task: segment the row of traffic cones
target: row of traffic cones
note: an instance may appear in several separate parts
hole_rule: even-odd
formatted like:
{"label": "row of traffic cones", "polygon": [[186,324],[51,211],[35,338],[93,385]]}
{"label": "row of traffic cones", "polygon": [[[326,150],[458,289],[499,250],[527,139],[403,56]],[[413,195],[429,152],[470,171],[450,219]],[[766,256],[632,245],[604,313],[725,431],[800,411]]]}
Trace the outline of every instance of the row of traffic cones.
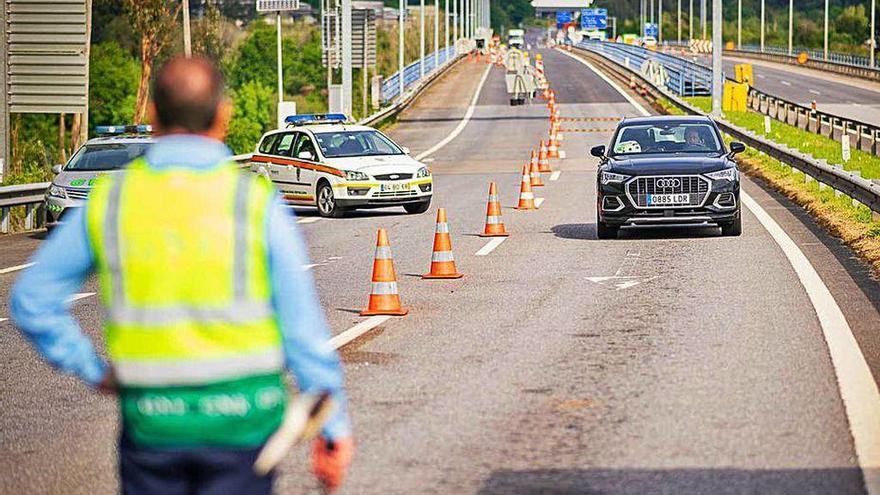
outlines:
{"label": "row of traffic cones", "polygon": [[[409,312],[402,308],[388,235],[386,229],[379,229],[374,258],[372,281],[372,288],[367,309],[361,312],[362,316],[386,315],[393,316],[404,316]],[[559,127],[559,110],[556,104],[555,91],[549,88],[549,82],[545,88],[543,95],[548,101],[551,123],[549,141],[541,140],[538,150],[532,150],[529,161],[522,169],[520,195],[516,210],[537,210],[533,187],[545,187],[541,173],[552,172],[549,159],[559,157],[560,138]],[[458,279],[464,276],[456,270],[447,217],[446,208],[438,208],[431,263],[429,272],[421,277],[425,279]],[[496,183],[490,181],[484,230],[479,236],[486,237],[509,237],[503,222],[501,206]],[[480,62],[480,52],[476,53],[476,60]],[[543,71],[543,63],[539,60]]]}

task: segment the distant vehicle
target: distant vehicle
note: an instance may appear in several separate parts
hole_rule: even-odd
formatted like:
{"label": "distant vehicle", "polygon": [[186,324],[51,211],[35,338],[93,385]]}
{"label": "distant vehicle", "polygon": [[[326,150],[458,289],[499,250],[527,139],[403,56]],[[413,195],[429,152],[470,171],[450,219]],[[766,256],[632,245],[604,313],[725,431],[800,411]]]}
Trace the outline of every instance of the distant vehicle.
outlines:
{"label": "distant vehicle", "polygon": [[525,31],[521,29],[512,29],[508,31],[508,45],[513,48],[522,49],[525,47],[525,42],[524,38],[525,34]]}
{"label": "distant vehicle", "polygon": [[641,46],[646,47],[656,47],[658,43],[656,38],[652,36],[645,36],[641,41]]}
{"label": "distant vehicle", "polygon": [[654,117],[623,119],[612,137],[610,149],[603,145],[591,148],[591,154],[601,159],[597,177],[597,236],[601,239],[615,238],[621,227],[696,227],[719,226],[723,236],[739,236],[741,232],[740,180],[734,156],[746,149],[742,143],[733,142],[726,148],[718,128],[710,118],[701,116],[658,116]]}
{"label": "distant vehicle", "polygon": [[73,209],[83,206],[95,182],[100,176],[119,172],[132,161],[144,155],[155,140],[151,135],[151,126],[117,125],[119,126],[96,126],[97,137],[89,140],[74,153],[67,163],[53,167],[55,176],[45,194],[46,223],[47,229],[51,230],[63,221],[64,217]]}
{"label": "distant vehicle", "polygon": [[250,171],[268,177],[278,188],[284,200],[292,205],[315,206],[322,217],[342,217],[347,211],[360,208],[373,208],[401,206],[410,214],[424,213],[430,206],[433,188],[432,175],[429,168],[409,156],[409,150],[399,146],[378,130],[367,126],[348,124],[344,114],[315,114],[287,116],[288,128],[267,132],[261,139],[250,161]]}
{"label": "distant vehicle", "polygon": [[593,30],[582,30],[580,33],[583,38],[593,41],[603,41],[607,38],[603,31]]}

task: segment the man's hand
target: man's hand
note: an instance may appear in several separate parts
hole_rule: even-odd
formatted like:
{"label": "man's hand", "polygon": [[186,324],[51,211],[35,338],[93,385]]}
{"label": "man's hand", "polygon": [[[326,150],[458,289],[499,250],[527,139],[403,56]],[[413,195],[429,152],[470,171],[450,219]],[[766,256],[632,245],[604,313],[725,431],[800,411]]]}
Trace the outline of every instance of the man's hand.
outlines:
{"label": "man's hand", "polygon": [[108,371],[98,385],[97,389],[100,393],[108,395],[116,395],[118,391],[117,384],[114,373],[112,371]]}
{"label": "man's hand", "polygon": [[339,488],[346,474],[354,453],[354,443],[351,437],[340,438],[332,441],[320,437],[315,439],[312,452],[312,468],[315,475],[328,491],[333,491]]}

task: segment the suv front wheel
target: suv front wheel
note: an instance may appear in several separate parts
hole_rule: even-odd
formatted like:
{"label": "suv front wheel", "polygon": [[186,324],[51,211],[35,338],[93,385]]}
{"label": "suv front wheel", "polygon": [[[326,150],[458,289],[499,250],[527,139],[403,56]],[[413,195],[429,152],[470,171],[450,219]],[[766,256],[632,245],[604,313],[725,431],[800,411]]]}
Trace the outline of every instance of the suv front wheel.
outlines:
{"label": "suv front wheel", "polygon": [[317,206],[319,214],[324,217],[333,218],[340,218],[344,216],[345,210],[339,206],[335,199],[332,188],[329,183],[323,182],[319,186],[317,192]]}

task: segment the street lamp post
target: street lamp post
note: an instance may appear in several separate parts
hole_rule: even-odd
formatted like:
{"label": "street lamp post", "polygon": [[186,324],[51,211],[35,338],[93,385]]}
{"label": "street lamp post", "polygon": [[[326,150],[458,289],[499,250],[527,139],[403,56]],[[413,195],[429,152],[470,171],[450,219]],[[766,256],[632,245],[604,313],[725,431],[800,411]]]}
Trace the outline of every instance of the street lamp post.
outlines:
{"label": "street lamp post", "polygon": [[742,44],[742,0],[738,0],[737,9],[737,48],[740,48]]}
{"label": "street lamp post", "polygon": [[700,14],[702,29],[702,38],[703,40],[707,39],[707,0],[701,0],[701,10]]}
{"label": "street lamp post", "polygon": [[682,28],[681,15],[681,0],[677,0],[677,39],[678,43],[681,43]]}
{"label": "street lamp post", "polygon": [[824,19],[824,41],[823,56],[824,60],[828,61],[829,43],[829,0],[825,0]]}
{"label": "street lamp post", "polygon": [[765,0],[761,0],[761,7],[760,40],[760,51],[763,53],[765,49]]}
{"label": "street lamp post", "polygon": [[445,0],[444,11],[444,46],[448,51],[450,35],[449,30],[450,25],[449,12],[449,0]]}
{"label": "street lamp post", "polygon": [[420,74],[420,79],[424,78],[425,72],[424,68],[425,50],[425,4],[425,0],[420,0],[420,14],[419,12],[420,20],[420,58],[419,62]]}
{"label": "street lamp post", "polygon": [[434,0],[434,64],[435,70],[439,65],[439,6],[440,0]]}
{"label": "street lamp post", "polygon": [[398,81],[399,93],[402,97],[405,87],[404,75],[405,65],[405,30],[406,0],[399,0],[399,39],[398,76]]}
{"label": "street lamp post", "polygon": [[694,0],[689,0],[689,15],[688,13],[689,27],[688,35],[689,40],[693,40],[693,14]]}
{"label": "street lamp post", "polygon": [[658,43],[663,43],[663,0],[658,0]]}
{"label": "street lamp post", "polygon": [[790,57],[793,53],[793,0],[789,0],[789,11],[788,34],[788,54]]}
{"label": "street lamp post", "polygon": [[871,34],[869,46],[870,54],[870,67],[875,67],[876,36],[876,0],[871,0]]}
{"label": "street lamp post", "polygon": [[716,117],[720,117],[722,112],[722,92],[723,88],[722,71],[722,31],[723,27],[722,12],[722,0],[713,0],[712,14],[713,34],[712,69],[713,74],[712,81],[712,115]]}

